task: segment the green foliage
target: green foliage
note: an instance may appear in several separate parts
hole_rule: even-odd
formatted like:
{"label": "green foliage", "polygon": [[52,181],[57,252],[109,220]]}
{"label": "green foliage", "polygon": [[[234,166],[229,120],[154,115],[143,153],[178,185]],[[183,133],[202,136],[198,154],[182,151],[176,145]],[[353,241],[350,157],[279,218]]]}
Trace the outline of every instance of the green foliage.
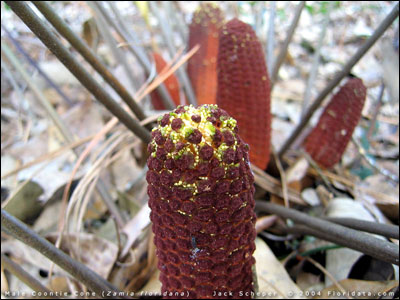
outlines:
{"label": "green foliage", "polygon": [[[328,6],[329,6],[331,1],[321,1],[311,4],[306,4],[305,7],[307,10],[311,15],[320,14],[326,15],[328,11]],[[332,5],[332,9],[335,9],[340,8],[340,1],[334,1]]]}

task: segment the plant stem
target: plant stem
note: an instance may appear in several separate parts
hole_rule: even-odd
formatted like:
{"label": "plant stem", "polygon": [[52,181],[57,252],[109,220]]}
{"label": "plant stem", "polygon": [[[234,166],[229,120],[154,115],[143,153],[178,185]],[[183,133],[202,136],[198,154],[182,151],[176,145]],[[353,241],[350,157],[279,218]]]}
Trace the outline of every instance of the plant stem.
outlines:
{"label": "plant stem", "polygon": [[[268,192],[283,198],[283,192],[282,183],[278,180],[263,171],[254,165],[250,165],[253,172],[255,180],[255,183]],[[301,205],[308,205],[301,197],[298,191],[294,190],[295,189],[288,188],[288,192],[287,196],[289,201]]]}
{"label": "plant stem", "polygon": [[345,197],[345,194],[341,193],[334,188],[322,170],[319,166],[312,158],[309,154],[301,149],[300,152],[303,156],[314,169],[321,178],[325,185],[329,191],[331,193],[337,197]]}
{"label": "plant stem", "polygon": [[374,111],[372,116],[367,134],[367,140],[370,141],[375,130],[376,121],[379,114],[381,108],[383,104],[383,101],[382,101],[384,93],[385,87],[384,83],[382,82],[380,86],[379,94],[378,97],[376,105],[374,108]]}
{"label": "plant stem", "polygon": [[[101,4],[97,1],[91,2],[89,1],[88,3],[91,7],[96,6],[101,13],[105,18],[109,25],[113,27],[120,36],[127,44],[129,50],[133,53],[140,63],[147,74],[152,74],[152,65],[146,54],[143,49],[139,47],[137,42],[136,42],[132,32],[127,32],[118,26],[111,18],[107,12]],[[161,84],[157,89],[161,96],[163,102],[166,108],[171,110],[175,108],[175,105],[171,97],[164,84]]]}
{"label": "plant stem", "polygon": [[119,291],[110,283],[84,265],[78,262],[56,247],[27,226],[27,225],[17,219],[2,209],[1,212],[1,230],[13,236],[20,241],[38,251],[70,274],[80,282],[84,284],[91,290],[97,294],[97,297],[104,297],[103,292],[111,291],[115,293]]}
{"label": "plant stem", "polygon": [[267,36],[267,43],[266,47],[267,49],[267,53],[266,60],[270,78],[272,75],[274,59],[275,37],[275,23],[276,5],[276,1],[270,1],[269,16],[269,24]]}
{"label": "plant stem", "polygon": [[381,167],[373,160],[369,157],[366,151],[358,141],[352,135],[352,141],[355,145],[357,147],[358,151],[361,156],[368,164],[369,165],[381,174],[396,183],[399,183],[399,178],[397,175],[393,174],[389,171]]}
{"label": "plant stem", "polygon": [[71,99],[59,88],[57,84],[55,84],[39,66],[23,48],[19,42],[13,37],[6,27],[2,24],[1,26],[12,43],[15,47],[28,61],[39,73],[46,81],[51,87],[55,89],[58,94],[70,105],[74,104],[73,103]]}
{"label": "plant stem", "polygon": [[279,158],[276,153],[275,149],[271,149],[273,150],[271,151],[275,160],[275,162],[280,174],[280,177],[282,185],[282,191],[285,207],[289,208],[288,191],[288,186],[286,174],[284,169]]}
{"label": "plant stem", "polygon": [[334,244],[331,244],[327,245],[319,247],[304,251],[304,252],[298,254],[303,257],[304,257],[313,255],[317,253],[326,251],[331,250],[337,249],[341,249],[344,247]]}
{"label": "plant stem", "polygon": [[143,127],[124,110],[116,102],[104,89],[101,85],[96,82],[93,78],[71,54],[70,51],[65,48],[59,40],[43,22],[43,21],[38,18],[25,2],[19,1],[5,1],[9,6],[44,44],[71,72],[83,85],[87,89],[111,112],[130,130],[146,143],[150,143],[151,137],[150,132]]}
{"label": "plant stem", "polygon": [[48,100],[44,95],[40,89],[34,84],[31,78],[27,73],[19,61],[17,57],[13,54],[11,50],[6,43],[1,43],[1,51],[4,55],[14,67],[24,80],[32,91],[35,96],[43,107],[59,131],[66,141],[66,142],[70,143],[74,140],[72,134],[65,125],[56,112]]}
{"label": "plant stem", "polygon": [[274,64],[274,66],[271,73],[271,92],[273,89],[273,87],[277,79],[279,72],[279,70],[286,57],[288,49],[288,47],[291,41],[300,18],[303,9],[305,5],[305,1],[301,1],[296,8],[295,15],[289,29],[281,51],[280,52]]}
{"label": "plant stem", "polygon": [[181,10],[179,6],[179,1],[167,1],[168,5],[170,5],[170,9],[174,15],[176,24],[176,26],[181,36],[182,42],[183,44],[187,44],[188,36],[188,27],[184,20],[182,13],[183,14],[182,8]]}
{"label": "plant stem", "polygon": [[47,293],[51,293],[51,291],[40,283],[37,279],[33,277],[27,272],[19,265],[13,261],[4,254],[2,252],[1,257],[1,263],[4,268],[14,275],[34,291],[36,292]]}
{"label": "plant stem", "polygon": [[[172,57],[175,55],[176,51],[175,47],[173,43],[173,33],[169,25],[166,21],[164,16],[162,16],[160,11],[156,2],[149,1],[149,5],[152,11],[158,20],[159,24],[164,41],[167,46],[170,56]],[[194,93],[188,76],[186,72],[183,68],[179,68],[177,71],[179,78],[182,83],[188,99],[189,103],[197,107],[197,101]]]}
{"label": "plant stem", "polygon": [[[52,106],[48,100],[41,91],[32,81],[30,77],[26,72],[20,63],[17,58],[11,51],[5,43],[1,43],[1,50],[27,83],[29,87],[42,105],[60,132],[64,139],[67,143],[71,143],[74,141],[74,137],[70,131],[66,126]],[[112,198],[104,186],[101,179],[96,187],[96,188],[106,205],[109,209],[115,216],[121,227],[122,227],[125,221],[114,202]],[[75,149],[74,154],[78,155]]]}
{"label": "plant stem", "polygon": [[393,9],[388,15],[381,23],[370,38],[362,45],[350,60],[346,64],[343,68],[329,83],[317,97],[307,111],[299,124],[285,143],[282,147],[279,152],[279,156],[282,157],[308,123],[314,113],[321,104],[326,97],[340,82],[344,77],[348,75],[352,68],[364,55],[368,51],[391,24],[395,21],[399,14],[399,6],[398,2]]}
{"label": "plant stem", "polygon": [[389,238],[399,239],[399,227],[394,225],[389,224],[379,223],[362,220],[351,218],[337,218],[329,217],[323,219],[338,224],[354,229],[363,231],[380,235]]}
{"label": "plant stem", "polygon": [[337,244],[342,245],[369,255],[378,259],[394,264],[399,265],[399,247],[393,243],[378,239],[368,234],[351,229],[345,227],[337,224],[304,214],[293,209],[289,209],[269,202],[260,201],[256,201],[256,209],[281,216],[285,218],[289,218],[298,223],[304,224],[287,228],[287,232],[294,233],[299,233],[313,235],[317,237]]}
{"label": "plant stem", "polygon": [[317,74],[320,61],[320,54],[324,39],[326,35],[326,30],[329,23],[330,17],[330,12],[333,6],[333,2],[328,2],[327,12],[322,22],[322,26],[318,40],[318,42],[313,58],[312,66],[310,71],[305,90],[302,105],[302,117],[309,105],[311,99],[312,91]]}
{"label": "plant stem", "polygon": [[[118,94],[121,98],[138,118],[140,121],[146,117],[143,111],[126,89],[122,85],[119,81],[106,67],[89,47],[83,42],[81,38],[72,31],[65,22],[54,11],[49,4],[44,1],[32,1],[32,2],[53,26],[86,60],[103,78]],[[133,77],[129,79],[134,83]]]}
{"label": "plant stem", "polygon": [[[134,89],[135,96],[137,91],[140,87],[140,83],[133,79],[135,78],[132,70],[129,65],[127,59],[125,51],[117,45],[119,44],[113,36],[109,27],[104,17],[100,12],[96,6],[91,5],[92,11],[93,9],[95,19],[99,29],[100,34],[101,34],[108,45],[112,53],[115,60],[123,69],[131,85]],[[135,98],[135,104],[137,105],[138,100]]]}

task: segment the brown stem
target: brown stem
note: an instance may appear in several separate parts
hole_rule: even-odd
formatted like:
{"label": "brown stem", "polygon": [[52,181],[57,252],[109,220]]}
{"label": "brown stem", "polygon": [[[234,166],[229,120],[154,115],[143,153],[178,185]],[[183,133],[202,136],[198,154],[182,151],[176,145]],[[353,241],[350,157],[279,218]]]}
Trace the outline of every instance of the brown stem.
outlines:
{"label": "brown stem", "polygon": [[149,131],[143,127],[124,110],[117,103],[105,90],[101,85],[96,82],[93,78],[71,54],[69,50],[66,49],[59,40],[43,22],[29,7],[24,1],[6,1],[7,5],[11,8],[32,31],[46,46],[69,70],[82,84],[87,89],[111,112],[129,129],[146,143],[149,143],[151,139],[151,135]]}
{"label": "brown stem", "polygon": [[272,90],[278,76],[279,70],[285,58],[286,58],[288,47],[291,41],[300,18],[303,9],[305,5],[305,1],[301,1],[296,8],[295,15],[288,31],[288,33],[283,46],[275,63],[273,69],[271,73],[271,90]]}
{"label": "brown stem", "polygon": [[47,2],[43,1],[32,1],[32,2],[61,35],[68,40],[68,41],[90,64],[103,78],[108,84],[110,84],[137,117],[140,121],[146,117],[142,109],[136,102],[113,74],[106,68],[87,45],[83,42],[81,38],[72,31],[65,22],[58,16]]}
{"label": "brown stem", "polygon": [[256,201],[256,209],[273,214],[292,219],[294,221],[304,225],[298,225],[286,229],[291,233],[304,233],[316,236],[316,237],[342,245],[369,255],[378,259],[394,264],[399,265],[399,247],[393,243],[378,239],[368,234],[352,229],[302,213],[292,209],[285,208],[285,207],[268,202],[260,201]]}
{"label": "brown stem", "polygon": [[11,235],[25,244],[31,247],[39,252],[55,263],[70,274],[80,282],[84,284],[91,290],[96,293],[97,297],[104,297],[108,294],[103,294],[103,292],[107,293],[107,291],[118,292],[117,288],[96,273],[94,272],[84,265],[73,259],[34,231],[25,224],[11,215],[3,209],[1,211],[1,230]]}
{"label": "brown stem", "polygon": [[[133,53],[147,74],[152,74],[152,68],[151,63],[146,54],[137,44],[132,36],[132,32],[126,32],[113,20],[105,9],[99,1],[88,2],[88,4],[97,8],[104,17],[110,26],[112,26],[118,34],[127,44],[128,49]],[[156,88],[161,96],[164,104],[167,109],[174,109],[175,105],[171,97],[164,84],[162,84]]]}
{"label": "brown stem", "polygon": [[37,279],[33,277],[20,266],[9,258],[4,254],[2,252],[1,257],[1,263],[4,268],[14,275],[34,291],[36,292],[47,293],[47,294],[51,293],[51,291],[40,283]]}
{"label": "brown stem", "polygon": [[354,229],[363,231],[380,235],[389,238],[399,239],[399,227],[395,225],[379,223],[367,221],[351,218],[335,218],[329,217],[323,219],[338,224]]}

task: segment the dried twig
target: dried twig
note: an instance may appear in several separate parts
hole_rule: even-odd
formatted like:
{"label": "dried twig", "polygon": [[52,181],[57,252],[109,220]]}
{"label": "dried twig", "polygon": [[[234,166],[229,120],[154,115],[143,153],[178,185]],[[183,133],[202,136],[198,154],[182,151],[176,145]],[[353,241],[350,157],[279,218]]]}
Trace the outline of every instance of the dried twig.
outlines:
{"label": "dried twig", "polygon": [[345,194],[341,193],[334,188],[333,189],[332,185],[328,179],[325,175],[323,171],[318,165],[306,151],[300,150],[303,156],[315,170],[316,172],[321,178],[325,185],[332,194],[338,197],[343,197],[344,195]]}
{"label": "dried twig", "polygon": [[270,1],[269,16],[269,24],[267,36],[267,54],[266,56],[267,66],[269,73],[270,78],[272,75],[272,70],[274,62],[274,58],[275,38],[275,21],[276,5],[276,1]]}
{"label": "dried twig", "polygon": [[155,89],[164,81],[183,65],[183,64],[199,50],[199,45],[194,46],[189,52],[182,56],[178,62],[167,71],[160,73],[148,87],[141,93],[138,96],[139,101],[146,95],[153,91]]}
{"label": "dried twig", "polygon": [[25,169],[40,163],[44,161],[53,159],[69,150],[73,149],[91,140],[94,136],[95,135],[91,135],[84,138],[71,143],[64,146],[54,151],[41,156],[25,164],[10,171],[6,173],[1,176],[1,179],[4,179],[17,173]]}
{"label": "dried twig", "polygon": [[347,295],[347,293],[345,289],[343,287],[334,277],[330,272],[319,263],[310,257],[304,257],[304,259],[308,261],[318,268],[321,271],[328,277],[341,292],[341,293],[347,297],[347,299],[353,299],[351,296]]}
{"label": "dried twig", "polygon": [[[254,174],[255,182],[258,185],[266,191],[276,195],[283,198],[282,183],[278,180],[271,176],[265,173],[265,172],[254,165],[251,165],[251,168]],[[304,205],[304,206],[308,205],[301,197],[299,193],[295,189],[288,188],[288,200],[300,205]]]}
{"label": "dried twig", "polygon": [[73,104],[72,100],[60,89],[58,85],[53,82],[47,75],[31,57],[23,48],[20,44],[12,35],[8,30],[2,23],[1,25],[2,29],[3,29],[10,40],[15,47],[28,61],[39,73],[53,89],[55,89],[58,94],[63,98],[65,102],[71,105]]}
{"label": "dried twig", "polygon": [[[169,25],[165,20],[160,11],[156,2],[150,0],[149,4],[152,11],[155,15],[157,17],[164,41],[167,46],[169,53],[171,57],[175,55],[176,51],[175,47],[173,43],[173,34]],[[179,68],[177,71],[178,76],[183,86],[187,96],[189,103],[197,107],[196,97],[194,93],[188,76],[186,72],[183,68]]]}
{"label": "dried twig", "polygon": [[287,232],[313,235],[321,239],[327,240],[337,244],[342,245],[369,255],[378,259],[398,265],[399,265],[399,247],[393,243],[378,239],[368,234],[351,229],[337,224],[304,214],[293,209],[289,209],[269,202],[256,201],[256,209],[281,216],[285,218],[289,218],[298,223],[305,224],[286,228]]}
{"label": "dried twig", "polygon": [[257,220],[255,226],[257,234],[272,226],[276,221],[278,218],[277,216],[273,215],[269,216],[264,216],[257,218]]}
{"label": "dried twig", "polygon": [[285,40],[281,50],[274,64],[271,74],[271,91],[277,79],[279,72],[279,70],[285,58],[286,58],[288,47],[292,39],[294,33],[297,26],[303,9],[305,5],[305,1],[301,1],[297,6],[295,11],[295,15],[289,29]]}
{"label": "dried twig", "polygon": [[146,143],[150,142],[151,138],[150,132],[143,127],[124,110],[117,103],[105,90],[101,85],[96,82],[93,78],[71,54],[62,44],[59,40],[41,20],[36,15],[29,7],[27,4],[21,1],[7,1],[6,3],[37,36],[53,53],[90,92],[111,112],[118,117],[118,118],[125,126],[139,137]]}
{"label": "dried twig", "polygon": [[2,209],[1,212],[1,230],[13,236],[27,245],[33,248],[55,263],[70,274],[80,282],[84,284],[91,290],[96,293],[97,297],[106,297],[103,293],[109,291],[119,293],[119,291],[110,283],[84,265],[76,261],[42,237],[23,223]]}
{"label": "dried twig", "polygon": [[1,51],[10,62],[25,81],[47,113],[61,134],[67,142],[71,143],[73,140],[73,136],[65,125],[60,118],[57,113],[43,93],[34,83],[31,78],[27,73],[17,58],[12,52],[6,43],[1,43]]}
{"label": "dried twig", "polygon": [[[47,99],[41,91],[32,81],[30,77],[5,43],[2,43],[1,47],[2,53],[4,53],[7,57],[24,79],[32,90],[35,95],[43,106],[50,117],[53,121],[63,137],[66,142],[71,143],[74,141],[74,137],[70,131],[64,123],[60,118],[55,110]],[[111,211],[115,211],[111,197],[106,189],[102,183],[96,187],[102,198]],[[125,111],[118,107],[117,108],[126,114]],[[70,55],[66,49],[64,48],[67,55]],[[143,127],[140,128],[146,132],[150,135]],[[60,42],[57,43],[63,47]],[[73,63],[78,64],[76,61]],[[90,76],[87,72],[86,75]],[[76,151],[73,152],[77,155]],[[33,17],[37,17],[32,14]],[[129,117],[130,120],[134,120]],[[92,79],[93,82],[97,83]],[[71,57],[73,61],[73,57],[71,56]],[[26,180],[25,183],[29,181]],[[51,38],[55,38],[54,36]]]}
{"label": "dried twig", "polygon": [[383,101],[382,101],[384,93],[385,87],[384,83],[382,82],[381,84],[379,93],[376,105],[374,108],[374,111],[371,118],[369,128],[367,134],[367,140],[370,141],[374,132],[375,128],[376,121],[380,110],[383,104]]}
{"label": "dried twig", "polygon": [[324,39],[326,34],[326,30],[329,23],[330,17],[330,12],[335,2],[329,2],[327,8],[327,12],[322,22],[322,26],[318,40],[315,52],[314,53],[312,65],[307,82],[305,89],[302,105],[302,115],[303,117],[311,99],[312,89],[313,88],[315,79],[317,75],[320,61],[320,54]]}
{"label": "dried twig", "polygon": [[[147,74],[152,74],[152,65],[149,59],[143,49],[139,47],[137,41],[136,41],[132,31],[127,32],[121,28],[116,23],[109,15],[102,5],[97,1],[92,2],[87,2],[91,7],[96,6],[107,21],[109,25],[113,27],[121,38],[127,43],[128,48],[135,56]],[[157,89],[161,96],[163,100],[165,107],[172,110],[175,106],[175,105],[165,86],[162,84]]]}
{"label": "dried twig", "polygon": [[[68,40],[71,44],[91,65],[103,78],[108,84],[114,88],[114,89],[137,117],[141,120],[145,117],[144,113],[140,106],[136,104],[135,100],[120,82],[106,67],[91,49],[83,42],[81,38],[72,31],[69,27],[52,9],[45,1],[34,1],[33,2],[51,24],[55,27],[58,32]],[[131,83],[134,87],[139,84],[134,80],[134,76],[129,68],[125,69],[125,70]],[[118,60],[123,54],[119,50],[117,54],[113,52]],[[120,63],[123,67],[127,66],[126,62],[120,61]],[[118,50],[117,47],[113,48],[114,43],[111,45],[111,50]]]}
{"label": "dried twig", "polygon": [[[99,11],[96,6],[91,7],[95,13],[95,19],[99,28],[100,32],[109,46],[114,57],[118,64],[122,67],[130,82],[135,91],[139,88],[139,82],[136,80],[132,70],[128,62],[125,51],[119,47],[118,43],[115,39],[112,34],[109,25],[108,27],[104,17]],[[136,103],[138,101],[134,101],[135,105],[136,105],[141,109]]]}
{"label": "dried twig", "polygon": [[399,239],[399,227],[395,225],[366,221],[352,218],[337,218],[329,217],[324,219],[334,223],[338,224],[354,229],[363,231],[380,235],[389,238]]}
{"label": "dried twig", "polygon": [[282,190],[285,207],[289,208],[288,192],[287,179],[285,171],[277,154],[276,153],[275,149],[272,149],[273,157],[274,155],[275,162],[280,174],[282,185]]}
{"label": "dried twig", "polygon": [[38,292],[49,294],[51,291],[40,283],[37,279],[33,277],[27,272],[19,265],[13,261],[4,254],[2,252],[1,257],[1,265],[7,270],[14,275],[33,290],[33,291]]}
{"label": "dried twig", "polygon": [[396,183],[399,183],[399,178],[398,176],[383,168],[376,164],[376,162],[369,157],[368,156],[365,149],[362,146],[352,135],[352,141],[355,145],[357,148],[359,153],[364,160],[373,168],[381,174],[387,178],[391,180]]}
{"label": "dried twig", "polygon": [[[327,170],[323,170],[319,168],[318,172],[317,170],[313,168],[309,168],[308,167],[307,172],[308,175],[325,177],[331,181],[336,181],[350,188],[354,188],[355,186],[355,182],[344,177],[331,172],[331,171]],[[295,162],[294,161],[293,159],[287,156],[285,158],[284,156],[284,161],[291,165]],[[292,152],[296,155],[299,153],[304,156],[305,151],[294,151]],[[320,175],[323,174],[322,176]]]}
{"label": "dried twig", "polygon": [[393,9],[388,15],[381,23],[370,38],[362,45],[354,55],[346,64],[343,68],[329,83],[320,93],[309,108],[299,124],[287,140],[282,147],[279,152],[279,156],[282,157],[308,123],[314,113],[321,104],[326,97],[340,82],[344,77],[348,75],[352,68],[363,56],[374,44],[379,38],[394,21],[398,17],[399,13],[399,4],[397,3]]}

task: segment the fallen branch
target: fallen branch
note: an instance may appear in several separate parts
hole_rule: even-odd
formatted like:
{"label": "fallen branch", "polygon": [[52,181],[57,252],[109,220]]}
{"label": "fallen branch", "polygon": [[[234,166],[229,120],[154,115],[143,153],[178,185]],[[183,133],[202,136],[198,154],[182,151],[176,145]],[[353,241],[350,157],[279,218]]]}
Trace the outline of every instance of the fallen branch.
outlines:
{"label": "fallen branch", "polygon": [[271,92],[277,79],[279,72],[279,70],[285,58],[286,58],[288,47],[291,41],[300,18],[303,9],[305,5],[305,1],[301,1],[297,6],[296,8],[295,15],[288,31],[287,36],[284,42],[284,44],[274,64],[273,69],[271,73]]}
{"label": "fallen branch", "polygon": [[294,233],[312,235],[321,239],[333,242],[339,245],[342,245],[361,252],[381,260],[394,264],[399,265],[399,247],[393,243],[378,239],[374,236],[327,221],[299,212],[293,209],[289,209],[269,202],[260,201],[256,201],[256,210],[278,215],[282,217],[291,219],[294,221],[304,225],[298,225],[291,227],[286,227],[285,230],[290,233]]}
{"label": "fallen branch", "polygon": [[323,219],[338,224],[354,229],[363,231],[380,235],[389,238],[399,239],[399,227],[395,225],[386,224],[367,221],[351,218],[335,218],[329,217]]}
{"label": "fallen branch", "polygon": [[387,170],[383,168],[376,164],[375,160],[374,162],[369,156],[368,158],[366,151],[358,141],[353,137],[352,136],[352,141],[355,145],[357,148],[360,155],[368,164],[369,165],[378,172],[392,181],[396,183],[399,183],[399,177]]}
{"label": "fallen branch", "polygon": [[[265,173],[265,172],[254,165],[250,165],[253,172],[255,181],[256,184],[266,191],[283,198],[283,191],[281,182],[275,178]],[[301,197],[299,192],[291,188],[288,188],[287,195],[288,200],[292,202],[301,205],[306,206],[308,205]]]}
{"label": "fallen branch", "polygon": [[55,263],[71,275],[80,282],[87,286],[91,290],[96,293],[97,297],[101,297],[104,298],[108,291],[120,293],[117,288],[96,273],[89,269],[89,268],[73,259],[34,231],[25,224],[14,217],[4,210],[2,208],[1,213],[1,230],[11,235],[25,244],[31,247],[39,252]]}
{"label": "fallen branch", "polygon": [[15,276],[34,291],[38,293],[39,292],[47,294],[51,293],[51,291],[41,284],[37,279],[33,277],[27,272],[19,265],[13,261],[4,254],[2,252],[1,257],[1,265],[12,274]]}
{"label": "fallen branch", "polygon": [[11,8],[32,31],[46,46],[67,68],[81,83],[85,88],[89,91],[113,114],[130,130],[146,143],[150,142],[151,138],[151,134],[147,129],[143,127],[122,108],[100,84],[93,79],[93,78],[73,56],[71,53],[51,31],[35,13],[29,7],[24,1],[6,1],[7,5]]}
{"label": "fallen branch", "polygon": [[82,39],[71,30],[64,20],[63,20],[58,16],[47,2],[43,1],[32,1],[32,2],[61,35],[68,40],[68,41],[104,79],[118,94],[121,98],[138,118],[140,121],[146,117],[142,109],[119,81],[106,67],[95,54],[82,40]]}

